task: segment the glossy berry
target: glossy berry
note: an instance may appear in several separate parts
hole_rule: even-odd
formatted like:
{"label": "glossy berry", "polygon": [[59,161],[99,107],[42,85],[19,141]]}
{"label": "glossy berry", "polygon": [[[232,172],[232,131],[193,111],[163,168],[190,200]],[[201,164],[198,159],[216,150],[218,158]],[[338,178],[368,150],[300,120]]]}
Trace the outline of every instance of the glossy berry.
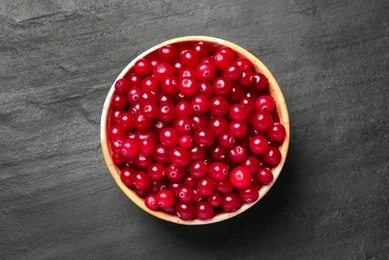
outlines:
{"label": "glossy berry", "polygon": [[198,179],[193,177],[190,175],[186,175],[184,178],[184,185],[186,185],[193,188],[197,187],[197,183]]}
{"label": "glossy berry", "polygon": [[255,103],[257,112],[264,111],[270,113],[274,110],[276,103],[275,105],[275,101],[272,96],[267,95],[263,95],[259,97],[258,97]]}
{"label": "glossy berry", "polygon": [[223,97],[219,96],[212,98],[210,102],[210,109],[209,107],[210,113],[214,116],[218,116],[220,117],[226,115],[229,111],[229,104],[227,100]]}
{"label": "glossy berry", "polygon": [[270,169],[268,168],[261,168],[257,173],[256,178],[264,184],[266,185],[272,182],[273,180],[273,175]]}
{"label": "glossy berry", "polygon": [[192,187],[188,186],[181,186],[178,192],[178,197],[181,201],[185,202],[189,202],[193,200],[194,196],[194,193]]}
{"label": "glossy berry", "polygon": [[163,62],[172,63],[177,59],[178,55],[178,53],[175,47],[171,45],[166,45],[158,49],[158,55],[159,59]]}
{"label": "glossy berry", "polygon": [[192,148],[191,148],[189,152],[191,157],[191,161],[193,162],[198,161],[203,161],[205,159],[206,155],[206,150],[204,148],[197,144],[194,144]]}
{"label": "glossy berry", "polygon": [[229,161],[235,164],[239,164],[246,160],[247,156],[247,150],[244,146],[240,144],[236,144],[236,145],[227,151],[227,157]]}
{"label": "glossy berry", "polygon": [[240,78],[242,71],[239,66],[235,64],[230,64],[232,65],[227,66],[224,71],[224,76],[229,80],[233,81],[238,79],[239,78]]}
{"label": "glossy berry", "polygon": [[163,164],[159,163],[154,163],[148,168],[147,173],[151,179],[151,180],[158,181],[162,179],[165,175],[165,167]]}
{"label": "glossy berry", "polygon": [[112,99],[112,104],[111,102],[112,107],[117,109],[121,109],[125,107],[127,103],[126,97],[124,95],[116,94],[118,95],[114,95]]}
{"label": "glossy berry", "polygon": [[[165,174],[170,181],[178,183],[179,182],[185,177],[185,168],[174,163],[170,163],[170,164],[166,166],[165,173]],[[173,147],[172,151],[174,149]]]}
{"label": "glossy berry", "polygon": [[239,86],[233,84],[231,90],[231,92],[226,97],[226,98],[230,103],[234,103],[239,104],[241,100],[245,97],[245,93],[243,89]]}
{"label": "glossy berry", "polygon": [[262,136],[255,136],[250,139],[249,147],[250,145],[250,150],[254,153],[260,155],[258,154],[263,154],[267,151],[268,147],[268,142],[266,138]]}
{"label": "glossy berry", "polygon": [[178,133],[174,128],[169,127],[164,129],[163,129],[159,135],[159,140],[160,138],[161,143],[168,147],[176,147],[179,142],[180,135]]}
{"label": "glossy berry", "polygon": [[197,78],[201,81],[206,81],[204,82],[210,81],[214,78],[216,69],[212,63],[200,63],[196,68],[196,74]]}
{"label": "glossy berry", "polygon": [[212,61],[214,65],[217,69],[224,71],[227,67],[228,66],[233,63],[233,58],[227,54],[225,53],[219,53],[215,54]]}
{"label": "glossy berry", "polygon": [[235,138],[231,133],[228,132],[223,134],[219,137],[219,144],[224,147],[227,148],[232,148],[235,144],[236,139]]}
{"label": "glossy berry", "polygon": [[249,170],[251,174],[256,174],[260,168],[261,166],[260,162],[257,157],[252,156],[248,156],[245,161],[244,160],[241,164],[241,166],[245,167]]}
{"label": "glossy berry", "polygon": [[209,125],[209,129],[214,133],[215,137],[219,137],[224,133],[228,132],[229,130],[229,125],[227,119],[226,119],[223,117],[215,117],[210,121]]}
{"label": "glossy berry", "polygon": [[179,218],[183,220],[189,220],[193,218],[195,214],[195,208],[193,204],[194,203],[188,202],[178,201],[175,207],[175,209],[176,213]]}
{"label": "glossy berry", "polygon": [[192,115],[192,107],[191,103],[190,103],[186,101],[181,101],[176,105],[175,110],[175,111],[178,117],[188,117]]}
{"label": "glossy berry", "polygon": [[234,192],[231,192],[231,193],[223,195],[222,198],[221,208],[225,211],[230,212],[231,212],[235,211],[241,207],[242,203],[242,201],[238,193]]}
{"label": "glossy berry", "polygon": [[238,85],[242,87],[243,88],[247,88],[253,85],[254,83],[254,74],[251,70],[245,69],[243,69],[240,77],[237,81]]}
{"label": "glossy berry", "polygon": [[192,137],[193,136],[188,135],[184,135],[180,137],[180,139],[179,143],[181,147],[185,149],[189,149],[193,146],[194,142],[194,141]]}
{"label": "glossy berry", "polygon": [[203,128],[208,128],[209,124],[209,118],[207,115],[199,114],[194,114],[189,118],[192,122],[192,127],[194,131],[198,131],[196,130]]}
{"label": "glossy berry", "polygon": [[228,170],[227,166],[223,163],[219,162],[215,162],[211,164],[208,169],[208,173],[211,178],[216,181],[221,181],[228,177]]}
{"label": "glossy berry", "polygon": [[143,140],[139,140],[139,148],[141,153],[146,156],[152,155],[154,151],[155,146],[154,142],[150,139],[145,139]]}
{"label": "glossy berry", "polygon": [[227,157],[227,152],[225,148],[223,146],[219,145],[215,145],[211,147],[211,151],[210,153],[212,160],[216,161],[220,161],[226,159]]}
{"label": "glossy berry", "polygon": [[216,78],[213,82],[213,92],[218,96],[222,96],[224,97],[230,94],[232,87],[231,83],[227,78],[223,77],[218,77],[220,78]]}
{"label": "glossy berry", "polygon": [[265,162],[271,165],[277,165],[281,160],[281,154],[278,148],[274,146],[269,146],[268,150],[263,154],[263,158]]}
{"label": "glossy berry", "polygon": [[230,180],[233,186],[240,189],[245,188],[251,183],[251,175],[250,171],[247,168],[240,166],[233,169],[230,174]]}
{"label": "glossy berry", "polygon": [[160,207],[159,206],[156,199],[156,194],[148,194],[145,199],[144,201],[145,205],[148,209],[155,210],[156,210]]}
{"label": "glossy berry", "polygon": [[213,132],[209,129],[206,128],[197,129],[194,135],[194,139],[195,141],[198,145],[208,147],[212,145],[214,141],[214,136]]}
{"label": "glossy berry", "polygon": [[246,118],[248,114],[247,109],[243,106],[239,104],[237,104],[230,107],[230,115],[233,120],[238,121],[242,121]]}
{"label": "glossy berry", "polygon": [[141,131],[147,130],[151,127],[152,123],[152,119],[150,118],[146,118],[144,114],[138,114],[134,116],[134,124],[135,128]]}
{"label": "glossy berry", "polygon": [[261,91],[266,88],[266,87],[268,84],[268,79],[261,73],[255,73],[254,76],[254,81],[253,86],[252,86],[255,91]]}
{"label": "glossy berry", "polygon": [[192,48],[194,50],[198,53],[199,59],[201,60],[209,55],[210,50],[209,49],[207,45],[201,42],[197,43],[195,43]]}
{"label": "glossy berry", "polygon": [[172,206],[174,202],[174,195],[172,191],[165,189],[166,190],[161,190],[157,193],[156,198],[156,200],[160,208],[168,208]]}
{"label": "glossy berry", "polygon": [[208,166],[202,161],[196,161],[190,165],[189,172],[191,176],[197,179],[203,178],[207,173],[208,171]]}
{"label": "glossy berry", "polygon": [[198,81],[195,77],[186,78],[180,78],[179,81],[179,90],[184,96],[191,97],[197,94],[199,90]]}
{"label": "glossy berry", "polygon": [[123,95],[127,94],[128,91],[130,87],[130,83],[127,79],[123,78],[116,80],[114,87],[116,92]]}
{"label": "glossy berry", "polygon": [[135,156],[136,164],[137,166],[142,169],[146,169],[153,163],[153,159],[152,156],[147,156],[141,153],[140,152],[136,158]]}
{"label": "glossy berry", "polygon": [[132,158],[138,155],[139,151],[139,141],[134,139],[126,139],[128,140],[124,140],[122,144],[122,149],[121,151],[123,155],[127,158]]}
{"label": "glossy berry", "polygon": [[162,144],[156,144],[155,147],[153,154],[153,158],[158,162],[163,164],[170,163],[169,154],[171,148],[168,147]]}
{"label": "glossy berry", "polygon": [[187,51],[183,51],[180,55],[180,58],[182,62],[184,68],[188,68],[195,69],[199,62],[199,54],[194,50],[185,50]]}
{"label": "glossy berry", "polygon": [[217,182],[216,181],[215,189],[218,193],[222,194],[226,194],[231,193],[234,189],[234,187],[232,183],[231,182],[230,178],[225,178],[224,180]]}
{"label": "glossy berry", "polygon": [[222,202],[222,198],[221,194],[220,194],[216,192],[212,194],[208,197],[208,201],[213,207],[217,207],[220,206]]}
{"label": "glossy berry", "polygon": [[132,168],[127,167],[127,168],[122,169],[120,173],[120,178],[124,185],[126,185],[128,187],[132,187],[133,185],[132,177],[135,173],[136,171]]}
{"label": "glossy berry", "polygon": [[126,112],[123,113],[119,115],[118,123],[122,129],[126,130],[130,130],[134,128],[134,114]]}
{"label": "glossy berry", "polygon": [[207,112],[209,108],[210,104],[208,99],[206,96],[202,95],[198,95],[193,98],[191,103],[193,112],[197,114],[203,114]]}
{"label": "glossy berry", "polygon": [[199,90],[198,94],[204,95],[206,97],[210,100],[212,97],[214,93],[213,94],[213,89],[212,85],[208,82],[199,82]]}
{"label": "glossy berry", "polygon": [[218,53],[224,53],[228,55],[233,59],[235,58],[235,51],[231,48],[226,46],[222,46],[224,47],[219,48],[217,52]]}
{"label": "glossy berry", "polygon": [[248,97],[243,97],[240,102],[241,105],[246,108],[246,109],[248,113],[248,114],[254,111],[255,109],[255,101],[252,99]]}
{"label": "glossy berry", "polygon": [[163,81],[165,78],[173,75],[173,67],[168,63],[166,63],[162,62],[155,66],[154,70],[154,74],[153,74],[156,79],[160,81]]}
{"label": "glossy berry", "polygon": [[284,140],[286,136],[286,132],[285,127],[281,124],[277,122],[274,122],[270,129],[268,129],[267,134],[270,140],[275,141],[280,141]]}
{"label": "glossy berry", "polygon": [[212,205],[208,202],[203,201],[198,203],[195,208],[195,215],[198,219],[203,220],[207,220],[212,218],[213,217],[213,213],[214,211]]}
{"label": "glossy berry", "polygon": [[191,133],[192,129],[192,121],[186,117],[180,117],[176,119],[174,123],[174,128],[177,132],[178,134],[182,135],[186,135]]}
{"label": "glossy berry", "polygon": [[130,88],[127,94],[127,100],[132,104],[134,104],[138,102],[142,93],[142,89],[139,87],[134,87]]}
{"label": "glossy berry", "polygon": [[143,171],[139,171],[139,172],[134,173],[132,179],[133,179],[133,183],[134,187],[138,189],[143,190],[147,189],[149,186],[151,181],[149,176],[144,172]]}
{"label": "glossy berry", "polygon": [[144,116],[147,119],[151,119],[155,118],[158,114],[158,108],[156,104],[155,103],[147,102],[146,102],[141,105],[141,112]]}
{"label": "glossy berry", "polygon": [[172,121],[175,117],[175,107],[172,105],[167,103],[165,104],[164,104],[159,107],[158,116],[161,121],[167,122]]}
{"label": "glossy berry", "polygon": [[261,112],[257,112],[252,118],[253,127],[259,131],[266,131],[271,128],[271,127],[273,124],[273,119],[269,113],[265,111],[259,111]]}
{"label": "glossy berry", "polygon": [[135,73],[134,73],[130,75],[128,80],[130,85],[130,88],[135,87],[141,87],[141,84],[143,80],[143,77]]}
{"label": "glossy berry", "polygon": [[240,198],[241,198],[243,202],[247,203],[251,203],[256,201],[259,197],[259,195],[258,191],[254,186],[250,185],[247,187],[242,189],[241,188],[239,192]]}
{"label": "glossy berry", "polygon": [[253,68],[253,66],[251,62],[246,58],[243,57],[241,58],[236,59],[234,63],[239,66],[239,67],[242,71],[246,69],[248,70],[252,70]]}
{"label": "glossy berry", "polygon": [[234,137],[238,138],[246,136],[248,132],[248,126],[246,122],[242,121],[232,121],[229,126],[229,131]]}
{"label": "glossy berry", "polygon": [[168,76],[164,78],[161,83],[161,89],[164,93],[169,94],[174,94],[179,91],[178,82],[178,78],[174,76]]}
{"label": "glossy berry", "polygon": [[142,59],[137,60],[134,65],[134,69],[137,74],[143,76],[148,74],[152,71],[153,67],[148,59],[144,58],[140,58]]}
{"label": "glossy berry", "polygon": [[181,147],[175,147],[171,149],[169,153],[169,158],[171,162],[179,166],[184,167],[189,165],[191,160],[190,153],[183,148]]}

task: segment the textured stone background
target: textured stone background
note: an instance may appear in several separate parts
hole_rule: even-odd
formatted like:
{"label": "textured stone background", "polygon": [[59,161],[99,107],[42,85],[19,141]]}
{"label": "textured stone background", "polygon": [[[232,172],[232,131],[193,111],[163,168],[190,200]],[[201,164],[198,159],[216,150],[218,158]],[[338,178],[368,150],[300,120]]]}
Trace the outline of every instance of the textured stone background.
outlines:
{"label": "textured stone background", "polygon": [[[275,1],[162,1],[0,0],[0,259],[179,259],[344,259],[389,259],[389,2],[385,0],[365,1],[315,0]],[[219,37],[239,44],[260,58],[271,70],[282,88],[289,107],[292,133],[290,150],[284,170],[270,193],[250,210],[229,221],[207,226],[189,227],[167,223],[146,214],[129,201],[116,185],[109,173],[102,156],[99,141],[99,123],[103,102],[110,86],[122,69],[141,52],[162,41],[183,35],[206,35]]]}

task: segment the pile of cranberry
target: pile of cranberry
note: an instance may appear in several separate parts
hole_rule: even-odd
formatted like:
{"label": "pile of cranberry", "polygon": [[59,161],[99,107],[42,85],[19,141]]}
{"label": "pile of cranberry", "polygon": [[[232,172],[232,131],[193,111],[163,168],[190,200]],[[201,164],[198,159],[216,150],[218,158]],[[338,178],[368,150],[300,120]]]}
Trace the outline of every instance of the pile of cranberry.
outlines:
{"label": "pile of cranberry", "polygon": [[143,199],[146,207],[152,210],[161,210],[185,220],[197,219],[206,220],[221,212],[230,212],[238,210],[242,204],[255,202],[259,195],[258,190],[273,181],[272,168],[282,160],[279,147],[285,138],[286,132],[284,126],[280,124],[275,108],[275,100],[269,95],[267,78],[258,71],[253,70],[253,64],[246,58],[237,56],[234,50],[228,47],[218,47],[202,42],[189,42],[164,46],[143,58],[138,59],[131,70],[123,77],[115,82],[115,92],[111,102],[109,127],[107,134],[111,147],[113,161],[121,170],[121,181]]}

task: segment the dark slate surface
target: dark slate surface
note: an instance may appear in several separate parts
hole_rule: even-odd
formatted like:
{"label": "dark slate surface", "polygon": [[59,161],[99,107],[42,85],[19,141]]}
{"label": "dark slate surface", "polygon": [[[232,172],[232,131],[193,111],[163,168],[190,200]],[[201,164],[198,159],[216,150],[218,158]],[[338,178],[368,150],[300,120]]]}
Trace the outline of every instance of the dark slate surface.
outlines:
{"label": "dark slate surface", "polygon": [[[123,1],[1,0],[0,8],[0,259],[309,259],[389,259],[389,147],[389,2],[385,0],[369,1],[307,1]],[[109,173],[103,159],[99,142],[99,123],[103,102],[110,86],[123,67],[144,50],[167,39],[186,35],[207,35],[219,37],[237,43],[252,52],[266,64],[280,83],[289,107],[292,133],[290,150],[284,170],[271,192],[252,209],[231,220],[214,225],[191,227],[176,225],[151,217],[132,204],[118,188]]]}

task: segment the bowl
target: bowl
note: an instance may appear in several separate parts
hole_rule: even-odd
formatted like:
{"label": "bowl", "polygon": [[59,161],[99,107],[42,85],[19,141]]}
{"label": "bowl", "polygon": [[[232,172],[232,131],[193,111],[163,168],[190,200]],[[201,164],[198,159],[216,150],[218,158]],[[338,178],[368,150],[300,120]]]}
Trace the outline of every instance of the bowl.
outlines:
{"label": "bowl", "polygon": [[[101,119],[101,143],[103,155],[107,166],[113,178],[119,187],[129,199],[135,203],[138,207],[150,214],[160,219],[170,222],[186,225],[201,225],[214,223],[226,220],[234,217],[254,206],[271,188],[279,176],[284,165],[288,150],[290,135],[289,118],[287,108],[283,94],[276,80],[270,71],[261,61],[252,54],[243,48],[231,42],[217,38],[205,36],[186,36],[169,40],[161,43],[145,51],[128,64],[118,76],[112,85],[109,91],[104,104]],[[156,51],[161,47],[167,45],[183,44],[188,42],[202,42],[213,47],[226,46],[232,48],[238,57],[244,57],[248,59],[252,62],[254,71],[264,74],[268,80],[268,92],[274,99],[276,103],[276,112],[279,118],[279,122],[285,127],[286,133],[286,137],[279,147],[281,155],[281,160],[276,166],[271,169],[273,176],[273,180],[267,185],[263,185],[259,190],[259,197],[255,202],[248,204],[243,204],[237,211],[231,212],[224,212],[217,214],[212,218],[207,220],[201,220],[197,219],[189,220],[181,220],[178,216],[169,214],[163,211],[153,211],[146,207],[144,203],[144,199],[138,196],[134,191],[123,184],[120,178],[120,170],[113,162],[112,157],[112,153],[107,136],[107,132],[110,121],[110,109],[112,100],[115,90],[115,81],[124,77],[134,66],[135,62],[139,59],[147,56]]]}

